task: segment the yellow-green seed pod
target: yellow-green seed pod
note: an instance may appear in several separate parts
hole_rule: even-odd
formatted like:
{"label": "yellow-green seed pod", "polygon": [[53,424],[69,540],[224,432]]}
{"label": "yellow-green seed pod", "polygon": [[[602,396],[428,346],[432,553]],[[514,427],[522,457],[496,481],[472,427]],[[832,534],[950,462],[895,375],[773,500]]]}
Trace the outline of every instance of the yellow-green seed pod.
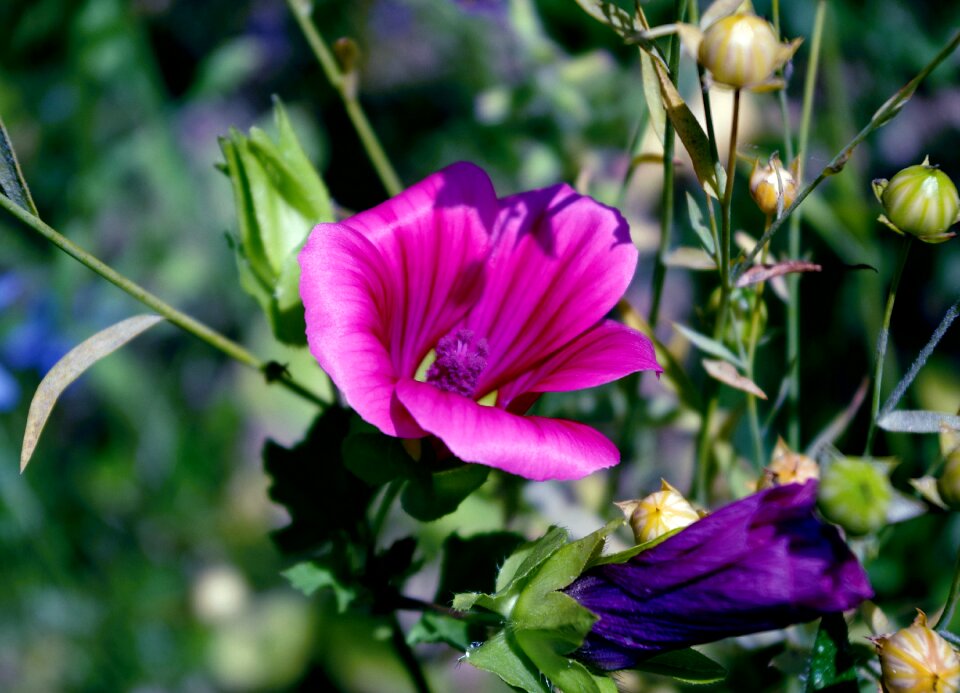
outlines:
{"label": "yellow-green seed pod", "polygon": [[651,494],[642,499],[622,502],[616,504],[623,512],[633,531],[636,542],[640,544],[656,539],[671,531],[688,526],[699,519],[700,515],[690,504],[681,493],[664,480],[662,480],[661,490]]}
{"label": "yellow-green seed pod", "polygon": [[902,233],[912,235],[926,242],[935,243],[947,240],[954,235],[947,230],[960,219],[960,196],[955,185],[948,175],[929,163],[929,158],[925,158],[924,163],[903,169],[888,181],[881,179],[874,181],[874,189],[884,209],[884,215],[880,218],[881,222]]}
{"label": "yellow-green seed pod", "polygon": [[796,174],[797,159],[792,163],[789,169],[784,168],[776,152],[765,166],[761,166],[758,159],[754,164],[749,183],[750,194],[758,206],[765,215],[772,216],[776,215],[782,198],[782,209],[786,209],[793,203],[799,187]]}
{"label": "yellow-green seed pod", "polygon": [[925,614],[920,610],[913,624],[890,635],[883,636],[874,640],[881,664],[883,690],[887,693],[958,693],[960,689],[960,657],[947,641],[927,626]]}
{"label": "yellow-green seed pod", "polygon": [[818,506],[825,517],[854,535],[862,535],[881,528],[886,523],[887,513],[893,497],[893,489],[887,475],[874,464],[854,458],[846,458],[835,461],[824,469],[821,478],[818,497]]}
{"label": "yellow-green seed pod", "polygon": [[773,452],[770,465],[766,468],[758,484],[758,489],[762,489],[794,483],[805,483],[812,479],[819,479],[820,473],[818,464],[811,458],[792,451],[781,437],[778,441]]}
{"label": "yellow-green seed pod", "polygon": [[960,431],[943,426],[940,433],[940,442],[941,454],[944,458],[945,464],[943,471],[937,481],[937,489],[941,499],[946,505],[953,509],[960,509]]}
{"label": "yellow-green seed pod", "polygon": [[772,24],[751,13],[738,13],[721,18],[705,30],[697,52],[698,60],[708,71],[715,82],[737,88],[765,87],[773,78],[773,73],[791,57],[800,42],[786,44],[779,42]]}

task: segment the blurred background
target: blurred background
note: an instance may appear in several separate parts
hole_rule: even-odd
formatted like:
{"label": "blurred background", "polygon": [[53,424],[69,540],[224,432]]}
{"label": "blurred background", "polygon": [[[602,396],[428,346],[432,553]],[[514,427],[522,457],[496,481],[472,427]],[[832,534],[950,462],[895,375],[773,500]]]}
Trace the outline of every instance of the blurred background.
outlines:
{"label": "blurred background", "polygon": [[[29,400],[41,377],[69,348],[102,328],[145,309],[5,215],[0,215],[0,679],[0,690],[22,691],[406,690],[406,681],[377,620],[337,617],[327,598],[307,600],[278,574],[286,565],[268,536],[286,520],[269,500],[259,452],[268,437],[288,446],[300,438],[314,412],[170,325],[159,326],[90,371],[61,398],[27,473],[18,475],[19,448]],[[271,96],[284,99],[300,138],[340,206],[359,211],[385,197],[343,110],[282,0],[4,0],[0,5],[0,109],[41,215],[49,224],[173,304],[323,388],[323,376],[307,354],[279,348],[254,301],[239,290],[228,236],[238,233],[229,182],[215,167],[221,159],[216,137],[257,124],[270,129]],[[317,0],[315,20],[327,40],[350,35],[360,46],[361,101],[401,177],[408,184],[453,161],[467,159],[487,168],[501,195],[567,180],[625,211],[643,256],[630,299],[645,314],[658,231],[660,166],[641,166],[626,189],[620,190],[644,107],[636,53],[569,0]],[[960,63],[954,55],[931,76],[898,118],[862,145],[842,174],[830,180],[804,205],[803,249],[825,270],[802,281],[803,441],[808,442],[847,404],[869,369],[899,239],[874,222],[879,210],[868,183],[929,157],[960,181]],[[830,2],[808,171],[820,170],[891,94],[921,68],[960,25],[958,3]],[[960,528],[946,513],[930,513],[884,532],[880,557],[867,563],[882,605],[898,619],[942,603]],[[960,291],[960,241],[940,246],[914,244],[894,313],[888,384],[908,366]],[[651,379],[643,385],[668,428],[640,441],[619,482],[628,497],[651,491],[663,475],[678,486],[688,481],[694,428]],[[960,327],[948,334],[908,395],[908,407],[954,412],[960,407]],[[670,321],[705,329],[713,275],[670,270],[658,335],[684,352]],[[578,485],[542,485],[524,498],[549,521],[589,527],[604,477]],[[740,151],[747,159],[784,151],[777,99],[767,93],[747,98]],[[456,663],[455,652],[423,649],[435,690],[506,691],[494,677]],[[421,529],[425,560],[453,527],[463,534],[496,528],[500,520],[481,492],[450,517]],[[881,436],[880,449],[904,460],[894,477],[902,488],[937,458],[936,437]],[[783,304],[773,298],[756,380],[775,393],[783,370]],[[609,424],[618,406],[616,390],[545,399],[545,409]],[[762,656],[740,655],[726,662],[756,690],[777,690]],[[813,23],[813,2],[782,3],[785,36],[807,35]],[[675,245],[695,245],[682,190],[696,190],[688,165],[680,173]],[[741,184],[734,224],[757,237],[764,223]],[[807,48],[795,60],[788,96],[795,127]],[[861,450],[867,421],[863,411],[837,446],[853,454]],[[644,4],[653,24],[669,21],[674,3],[658,0]],[[681,87],[693,99],[695,72],[686,58]],[[718,131],[725,132],[725,96],[718,94]],[[745,429],[735,442],[741,455],[750,448]],[[694,354],[686,355],[695,379],[703,375]],[[429,576],[411,590],[430,596]],[[853,272],[842,267],[859,262],[878,269]],[[649,133],[641,151],[659,151]],[[769,17],[769,3],[759,0],[756,11]],[[774,420],[768,446],[783,426]]]}

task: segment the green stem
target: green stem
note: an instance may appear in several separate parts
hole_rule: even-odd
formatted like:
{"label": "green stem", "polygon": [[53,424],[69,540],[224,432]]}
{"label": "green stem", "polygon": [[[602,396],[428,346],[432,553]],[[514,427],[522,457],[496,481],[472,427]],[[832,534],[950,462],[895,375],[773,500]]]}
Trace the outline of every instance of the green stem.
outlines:
{"label": "green stem", "polygon": [[880,404],[883,369],[889,334],[890,322],[898,288],[913,239],[912,235],[906,235],[902,242],[897,265],[888,294],[882,324],[877,343],[876,358],[873,381],[873,394],[870,421],[864,455],[868,457],[871,453]]}
{"label": "green stem", "polygon": [[[746,375],[751,381],[755,381],[755,362],[756,350],[760,335],[760,318],[763,301],[764,282],[759,282],[757,286],[751,311],[746,361]],[[758,413],[757,396],[747,392],[747,400],[748,416],[753,443],[755,463],[757,470],[761,470],[765,462],[762,437]],[[761,257],[761,264],[766,262],[769,248],[767,245]],[[772,223],[769,214],[766,219],[765,227]]]}
{"label": "green stem", "polygon": [[388,484],[385,491],[375,516],[371,525],[371,534],[370,551],[375,550],[378,537],[391,508],[399,493],[405,480],[399,479],[395,479]]}
{"label": "green stem", "polygon": [[[674,174],[675,130],[672,123],[668,118],[664,128],[663,157],[663,184],[661,202],[661,230],[658,250],[655,261],[652,279],[652,297],[648,320],[651,328],[656,328],[666,273],[665,257],[669,249],[673,224],[675,195]],[[671,81],[677,85],[680,57],[680,47],[679,34],[675,33],[671,36],[669,44],[668,67]],[[677,23],[683,21],[685,10],[684,0],[675,0],[675,14]]]}
{"label": "green stem", "polygon": [[960,594],[960,552],[958,553],[957,561],[955,565],[953,579],[951,583],[946,601],[942,613],[935,626],[936,629],[948,629],[952,620]]}
{"label": "green stem", "polygon": [[960,32],[957,32],[953,37],[941,50],[920,72],[879,108],[868,123],[827,165],[814,180],[800,191],[794,201],[763,235],[752,249],[739,263],[732,273],[731,281],[736,281],[758,255],[764,245],[770,241],[784,223],[804,200],[827,178],[840,172],[844,167],[856,148],[873,132],[883,126],[899,113],[921,82],[942,62],[960,46]]}
{"label": "green stem", "polygon": [[[788,372],[788,419],[787,436],[790,446],[795,449],[800,447],[800,340],[799,275],[791,274],[788,278],[787,327],[787,338],[786,361]],[[818,0],[814,21],[809,63],[806,71],[800,129],[798,139],[797,180],[802,181],[804,170],[803,160],[808,148],[812,112],[826,10],[826,0]],[[790,259],[799,259],[801,251],[800,242],[800,231],[801,213],[799,209],[791,218],[788,237],[789,255]],[[788,158],[792,160],[792,155],[788,153]]]}
{"label": "green stem", "polygon": [[[0,195],[0,206],[27,226],[38,233],[70,256],[177,326],[242,364],[263,373],[272,363],[260,359],[242,346],[188,315],[178,310],[118,272],[55,230],[40,219],[20,207],[4,195]],[[309,401],[322,407],[329,405],[323,399],[295,381],[284,373],[271,380]]]}
{"label": "green stem", "polygon": [[408,643],[396,615],[394,614],[389,617],[391,630],[391,639],[396,652],[408,674],[415,689],[419,693],[430,693],[430,688],[420,664]]}
{"label": "green stem", "polygon": [[400,193],[403,186],[370,124],[356,96],[355,83],[342,71],[330,49],[314,25],[310,16],[313,3],[302,0],[287,0],[287,4],[331,85],[339,94],[349,117],[371,162],[388,194],[392,197]]}

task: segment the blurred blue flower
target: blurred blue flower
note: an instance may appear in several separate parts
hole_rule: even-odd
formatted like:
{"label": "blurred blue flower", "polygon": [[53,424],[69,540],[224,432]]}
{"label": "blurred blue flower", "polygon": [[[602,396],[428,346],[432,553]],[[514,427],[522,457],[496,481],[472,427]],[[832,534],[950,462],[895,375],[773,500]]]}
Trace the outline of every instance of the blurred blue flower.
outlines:
{"label": "blurred blue flower", "polygon": [[504,12],[507,7],[507,0],[454,0],[454,3],[466,11],[472,13],[499,14]]}
{"label": "blurred blue flower", "polygon": [[7,412],[13,409],[19,401],[21,392],[20,387],[18,383],[10,372],[5,369],[0,364],[0,412]]}

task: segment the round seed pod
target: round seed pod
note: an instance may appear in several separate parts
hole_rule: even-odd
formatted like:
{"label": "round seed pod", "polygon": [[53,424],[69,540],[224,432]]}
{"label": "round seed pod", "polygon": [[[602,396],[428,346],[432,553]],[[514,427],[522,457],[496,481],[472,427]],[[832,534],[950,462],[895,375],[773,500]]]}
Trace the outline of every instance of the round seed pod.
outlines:
{"label": "round seed pod", "polygon": [[927,626],[925,614],[920,610],[913,624],[892,634],[880,637],[874,640],[881,664],[883,690],[889,693],[957,693],[960,689],[960,659],[956,650],[943,638]]}
{"label": "round seed pod", "polygon": [[921,164],[908,167],[897,173],[889,182],[882,180],[874,182],[880,191],[879,195],[886,219],[900,232],[912,235],[927,242],[939,242],[952,236],[946,232],[960,217],[960,196],[955,185],[948,175],[929,163],[929,158]]}
{"label": "round seed pod", "polygon": [[661,490],[651,494],[642,499],[616,503],[627,519],[633,531],[636,543],[641,544],[660,537],[671,531],[685,527],[700,519],[700,515],[680,493],[663,479]]}
{"label": "round seed pod", "polygon": [[786,209],[794,202],[798,189],[798,182],[795,176],[793,164],[789,169],[784,168],[778,155],[774,154],[766,165],[761,166],[758,159],[755,163],[749,181],[749,187],[751,196],[763,213],[769,216],[777,215],[779,200],[782,198],[782,208]]}
{"label": "round seed pod", "polygon": [[839,525],[852,535],[862,535],[877,530],[886,523],[887,513],[893,497],[893,489],[887,475],[873,464],[853,458],[845,458],[834,462],[825,468],[821,476],[818,498],[818,507],[827,519]]}
{"label": "round seed pod", "polygon": [[725,17],[712,24],[704,33],[698,52],[698,60],[710,73],[715,82],[737,88],[748,87],[760,84],[771,78],[774,71],[784,62],[780,59],[782,44],[778,41],[773,28],[767,21],[753,14],[740,13]]}

